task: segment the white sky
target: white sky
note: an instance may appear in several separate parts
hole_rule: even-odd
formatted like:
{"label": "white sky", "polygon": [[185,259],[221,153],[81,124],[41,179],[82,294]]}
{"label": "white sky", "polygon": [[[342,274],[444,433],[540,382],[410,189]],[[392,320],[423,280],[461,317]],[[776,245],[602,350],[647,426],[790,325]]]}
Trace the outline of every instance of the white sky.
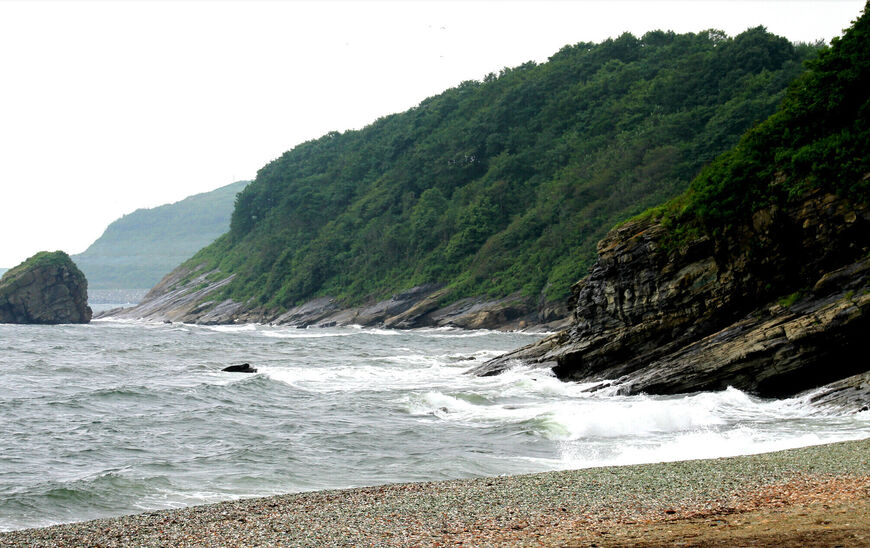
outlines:
{"label": "white sky", "polygon": [[72,254],[85,250],[113,220],[136,209],[168,203],[242,179],[253,178],[260,167],[297,144],[332,131],[363,127],[380,116],[402,111],[456,84],[532,60],[543,61],[566,44],[607,39],[628,31],[638,36],[658,28],[690,33],[714,27],[733,35],[758,24],[793,41],[831,40],[861,13],[864,0],[770,1],[646,1],[322,2],[144,2],[0,1],[0,266],[11,267],[38,251],[62,249]]}

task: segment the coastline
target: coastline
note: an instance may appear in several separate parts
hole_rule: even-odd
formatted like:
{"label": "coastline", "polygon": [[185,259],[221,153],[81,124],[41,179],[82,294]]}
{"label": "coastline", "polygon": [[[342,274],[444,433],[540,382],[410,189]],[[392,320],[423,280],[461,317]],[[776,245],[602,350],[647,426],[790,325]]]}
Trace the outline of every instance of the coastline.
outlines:
{"label": "coastline", "polygon": [[561,471],[524,475],[388,485],[341,490],[319,491],[241,500],[1,533],[0,546],[356,546],[360,545],[409,546],[463,545],[468,546],[653,546],[689,542],[695,545],[727,545],[796,546],[812,543],[870,546],[870,438],[749,456]]}
{"label": "coastline", "polygon": [[431,327],[453,327],[467,329],[489,329],[507,331],[533,329],[543,331],[562,330],[570,325],[570,314],[566,302],[544,304],[518,293],[497,298],[473,297],[450,300],[448,289],[438,284],[424,284],[397,293],[386,299],[350,307],[329,296],[315,298],[288,310],[249,306],[231,299],[220,300],[213,295],[233,280],[234,275],[215,281],[209,279],[216,271],[205,271],[201,265],[195,268],[179,267],[154,286],[136,306],[102,310],[96,318],[134,319],[188,323],[206,325],[229,325],[255,323],[296,327],[330,327],[356,325],[381,328],[407,329]]}

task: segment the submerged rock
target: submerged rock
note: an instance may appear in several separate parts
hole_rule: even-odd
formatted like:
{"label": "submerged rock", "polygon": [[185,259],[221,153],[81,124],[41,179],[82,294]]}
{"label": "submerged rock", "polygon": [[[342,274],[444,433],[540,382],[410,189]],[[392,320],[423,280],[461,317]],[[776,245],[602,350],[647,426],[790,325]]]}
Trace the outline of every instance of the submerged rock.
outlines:
{"label": "submerged rock", "polygon": [[87,281],[84,275],[76,266],[67,254],[61,251],[38,253],[16,267],[6,272],[0,280],[0,323],[39,324],[88,323],[93,315],[87,303]]}
{"label": "submerged rock", "polygon": [[870,207],[818,192],[787,208],[767,207],[714,241],[702,235],[672,250],[668,244],[666,229],[653,219],[632,221],[614,230],[599,243],[599,258],[587,277],[574,286],[572,295],[573,321],[569,329],[477,367],[471,372],[480,375],[496,374],[520,362],[551,368],[562,379],[580,381],[615,381],[624,393],[668,394],[723,389],[729,385],[761,396],[780,397],[790,396],[870,369],[862,341],[870,329]]}

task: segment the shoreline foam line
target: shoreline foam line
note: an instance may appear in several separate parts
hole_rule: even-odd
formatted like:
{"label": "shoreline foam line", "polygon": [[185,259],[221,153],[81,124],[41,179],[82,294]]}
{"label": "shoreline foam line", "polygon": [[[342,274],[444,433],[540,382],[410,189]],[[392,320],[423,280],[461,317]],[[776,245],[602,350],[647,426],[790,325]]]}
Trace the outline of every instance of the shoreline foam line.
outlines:
{"label": "shoreline foam line", "polygon": [[[731,534],[739,530],[739,518],[772,525],[758,534],[778,545],[816,540],[846,539],[850,545],[867,545],[870,541],[870,438],[748,456],[550,472],[524,475],[388,485],[342,490],[318,491],[241,500],[1,533],[0,546],[225,546],[236,545],[261,546],[427,546],[448,543],[472,546],[537,545],[605,545],[662,540],[642,536],[671,534],[698,521],[697,532],[685,533],[696,542],[721,531],[713,526],[732,520]],[[777,523],[787,524],[787,529],[776,533]],[[663,523],[668,529],[655,530]]]}

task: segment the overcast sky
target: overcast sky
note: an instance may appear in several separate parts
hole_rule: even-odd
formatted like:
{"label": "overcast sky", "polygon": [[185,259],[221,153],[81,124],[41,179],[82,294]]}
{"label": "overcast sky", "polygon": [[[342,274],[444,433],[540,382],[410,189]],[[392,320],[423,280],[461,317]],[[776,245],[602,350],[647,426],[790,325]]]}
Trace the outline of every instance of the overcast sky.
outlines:
{"label": "overcast sky", "polygon": [[136,209],[168,203],[242,179],[253,178],[260,167],[297,144],[330,131],[360,128],[386,114],[403,111],[450,87],[529,60],[543,61],[566,44],[607,39],[628,31],[638,36],[657,28],[689,33],[715,27],[733,35],[758,24],[793,41],[831,41],[858,16],[864,0],[770,1],[660,1],[366,2],[144,2],[0,1],[0,260],[0,267],[12,267],[37,251],[62,249],[73,255],[86,249],[113,220]]}

